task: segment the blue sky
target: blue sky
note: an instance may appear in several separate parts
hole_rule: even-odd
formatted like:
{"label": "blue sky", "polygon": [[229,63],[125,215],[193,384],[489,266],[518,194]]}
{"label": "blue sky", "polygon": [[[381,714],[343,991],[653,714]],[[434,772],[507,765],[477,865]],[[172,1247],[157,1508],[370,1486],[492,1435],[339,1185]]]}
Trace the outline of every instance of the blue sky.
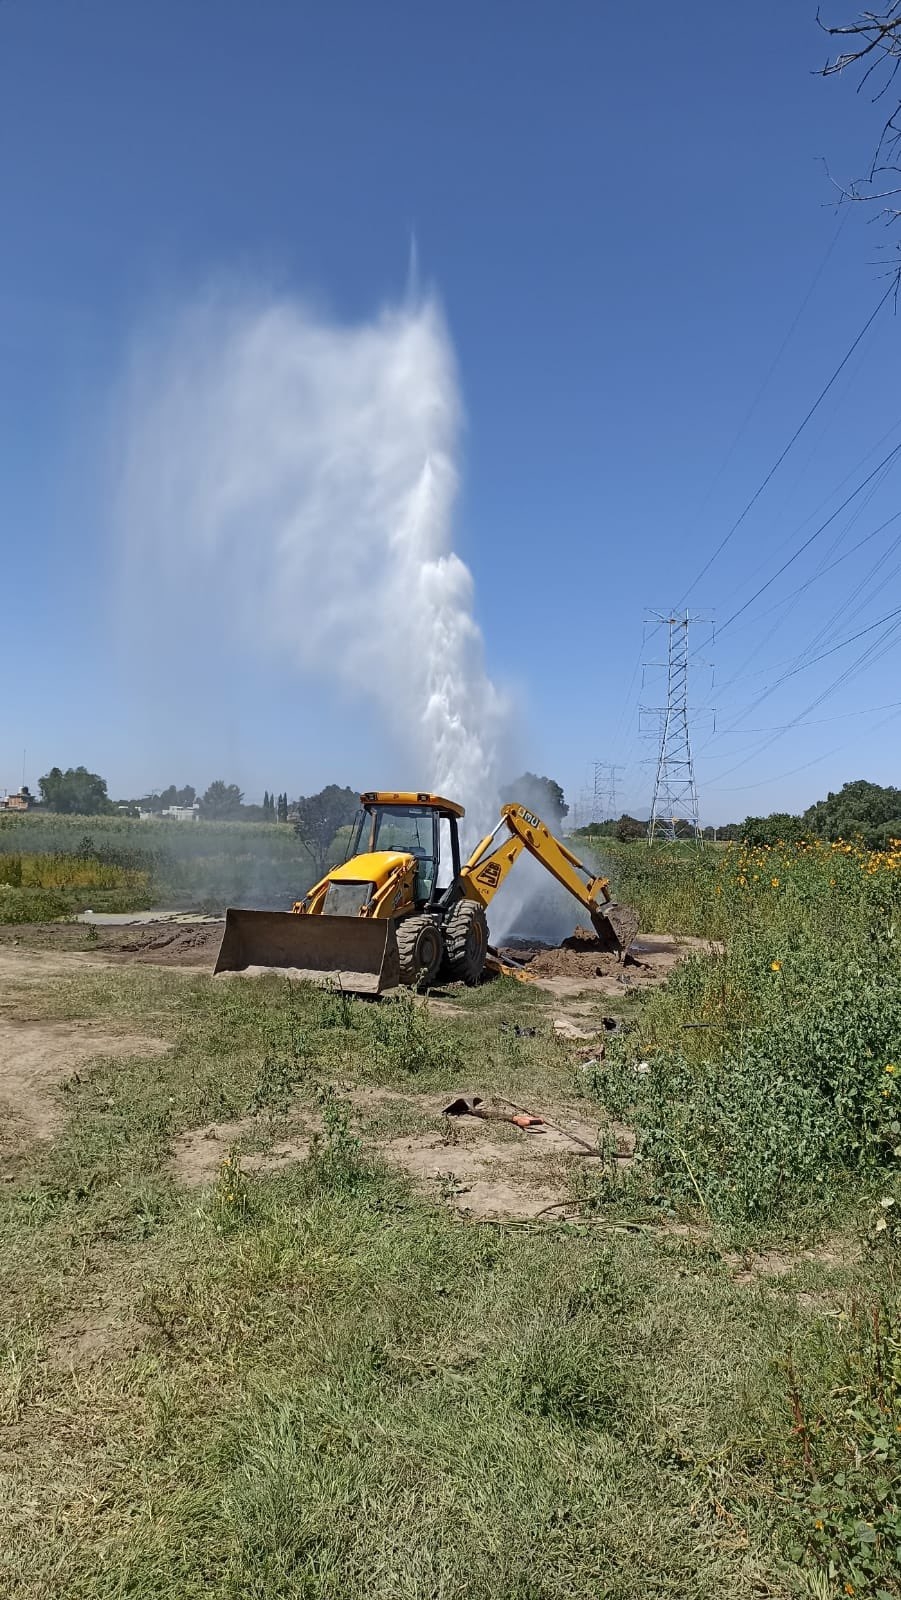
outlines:
{"label": "blue sky", "polygon": [[[0,789],[47,768],[82,762],[107,776],[113,793],[226,776],[256,798],[264,787],[306,792],[331,779],[368,785],[380,737],[362,712],[238,649],[211,669],[184,638],[161,640],[160,693],[144,646],[138,663],[117,620],[117,528],[110,494],[117,408],[134,338],[155,316],[228,273],[315,299],[336,319],[361,322],[404,293],[412,232],[423,278],[440,294],[456,351],[466,416],[456,547],[472,569],[490,672],[519,705],[518,760],[557,777],[576,800],[594,759],[622,763],[621,802],[647,810],[652,745],[638,736],[638,702],[659,703],[660,681],[638,672],[645,612],[678,604],[780,452],[883,293],[887,235],[858,211],[836,214],[821,157],[844,179],[865,167],[879,118],[850,82],[815,77],[827,51],[811,4],[695,5],[642,24],[640,11],[588,3],[437,6],[162,0],[143,6],[93,0],[63,6],[0,3],[0,525],[3,535],[5,684],[0,715]],[[898,782],[898,727],[889,708],[900,698],[897,646],[812,707],[879,630],[799,671],[754,704],[804,654],[816,655],[900,605],[894,523],[794,598],[838,535],[833,562],[900,508],[901,466],[876,479],[785,574],[703,653],[716,671],[695,677],[694,701],[719,708],[695,729],[702,811],[712,821],[805,804],[851,777]],[[897,319],[887,306],[737,534],[690,594],[690,604],[722,625],[901,438]],[[856,598],[853,592],[881,554],[885,563]]]}

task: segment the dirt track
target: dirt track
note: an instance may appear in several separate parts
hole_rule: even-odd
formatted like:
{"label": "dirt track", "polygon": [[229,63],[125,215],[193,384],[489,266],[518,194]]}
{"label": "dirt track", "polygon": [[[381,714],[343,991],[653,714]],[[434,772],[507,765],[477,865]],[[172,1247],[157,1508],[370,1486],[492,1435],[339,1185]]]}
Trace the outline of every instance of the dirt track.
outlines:
{"label": "dirt track", "polygon": [[[142,963],[199,972],[212,971],[225,923],[207,920],[190,923],[155,922],[127,925],[56,923],[0,927],[0,954],[20,957],[22,974],[30,956],[41,953],[48,957],[56,955],[100,965]],[[629,988],[658,986],[694,948],[710,948],[704,941],[641,935],[624,963],[602,948],[592,933],[579,928],[558,947],[521,940],[501,952],[523,967],[529,978],[561,999],[585,991],[613,996]]]}
{"label": "dirt track", "polygon": [[63,923],[13,925],[0,927],[0,949],[17,948],[23,952],[36,950],[80,954],[107,962],[147,962],[155,965],[189,967],[211,970],[221,941],[224,921],[204,921],[193,923],[152,922],[130,925]]}

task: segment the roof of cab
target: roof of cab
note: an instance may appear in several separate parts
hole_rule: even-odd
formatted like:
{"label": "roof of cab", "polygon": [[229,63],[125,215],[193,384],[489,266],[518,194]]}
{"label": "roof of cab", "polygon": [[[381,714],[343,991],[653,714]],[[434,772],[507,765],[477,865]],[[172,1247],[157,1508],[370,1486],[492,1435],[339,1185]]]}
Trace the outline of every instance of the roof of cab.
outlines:
{"label": "roof of cab", "polygon": [[464,808],[458,804],[443,797],[427,792],[370,791],[360,794],[361,803],[367,807],[380,804],[387,805],[406,805],[430,808],[461,819],[465,814]]}

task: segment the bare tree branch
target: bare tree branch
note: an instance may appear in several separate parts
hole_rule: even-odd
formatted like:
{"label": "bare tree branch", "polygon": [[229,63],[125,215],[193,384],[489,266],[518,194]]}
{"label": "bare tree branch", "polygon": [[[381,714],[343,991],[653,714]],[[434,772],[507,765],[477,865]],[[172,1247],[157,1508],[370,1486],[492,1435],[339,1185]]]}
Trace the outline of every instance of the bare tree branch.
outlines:
{"label": "bare tree branch", "polygon": [[[835,76],[854,68],[861,68],[857,93],[870,86],[873,105],[891,92],[901,65],[901,0],[892,0],[879,11],[863,10],[854,22],[833,25],[824,23],[818,9],[816,19],[821,31],[834,38],[841,38],[852,43],[826,62],[820,72],[823,77]],[[866,176],[845,184],[838,183],[829,175],[842,200],[877,205],[887,225],[901,218],[901,207],[884,204],[901,194],[901,183],[875,189],[878,179],[889,173],[901,173],[901,101],[897,101],[883,123]]]}

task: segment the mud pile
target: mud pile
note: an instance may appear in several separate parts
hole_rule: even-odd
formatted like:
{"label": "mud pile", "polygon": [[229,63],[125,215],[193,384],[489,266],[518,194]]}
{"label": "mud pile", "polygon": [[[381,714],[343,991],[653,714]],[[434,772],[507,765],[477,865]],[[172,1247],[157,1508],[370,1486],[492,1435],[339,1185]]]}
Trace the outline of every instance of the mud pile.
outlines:
{"label": "mud pile", "polygon": [[593,932],[578,926],[574,932],[558,946],[549,946],[541,942],[514,941],[500,953],[527,967],[530,973],[542,976],[565,976],[582,977],[605,976],[620,971],[620,964],[616,955],[604,949]]}
{"label": "mud pile", "polygon": [[222,939],[224,922],[205,922],[193,924],[147,924],[142,926],[116,930],[116,940],[103,939],[104,949],[132,960],[146,960],[155,964],[172,965],[213,965]]}

